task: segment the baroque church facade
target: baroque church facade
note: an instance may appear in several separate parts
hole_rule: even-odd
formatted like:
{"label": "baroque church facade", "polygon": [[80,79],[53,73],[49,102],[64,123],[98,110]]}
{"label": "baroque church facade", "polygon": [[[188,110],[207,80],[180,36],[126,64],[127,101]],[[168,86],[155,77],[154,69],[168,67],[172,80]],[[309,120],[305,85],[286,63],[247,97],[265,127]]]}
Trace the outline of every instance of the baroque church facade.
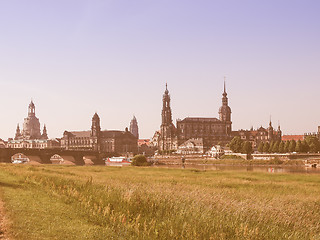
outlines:
{"label": "baroque church facade", "polygon": [[162,118],[160,130],[156,132],[152,140],[153,144],[161,151],[175,151],[179,149],[179,146],[183,146],[185,142],[199,143],[204,151],[208,150],[214,145],[219,143],[226,144],[232,139],[232,132],[231,109],[228,104],[228,99],[226,89],[224,83],[224,90],[222,100],[222,105],[219,110],[219,118],[189,117],[185,118],[182,120],[178,119],[175,126],[172,119],[172,112],[170,104],[171,102],[171,98],[167,86],[163,95]]}
{"label": "baroque church facade", "polygon": [[32,99],[28,107],[28,116],[24,120],[22,132],[20,129],[19,124],[17,126],[15,135],[14,139],[9,139],[7,143],[7,148],[41,148],[39,149],[48,148],[54,148],[59,147],[59,141],[55,140],[49,140],[48,138],[46,125],[44,125],[42,134],[40,128],[40,123],[39,118],[36,117],[36,113],[35,109],[36,109],[34,102],[33,103]]}

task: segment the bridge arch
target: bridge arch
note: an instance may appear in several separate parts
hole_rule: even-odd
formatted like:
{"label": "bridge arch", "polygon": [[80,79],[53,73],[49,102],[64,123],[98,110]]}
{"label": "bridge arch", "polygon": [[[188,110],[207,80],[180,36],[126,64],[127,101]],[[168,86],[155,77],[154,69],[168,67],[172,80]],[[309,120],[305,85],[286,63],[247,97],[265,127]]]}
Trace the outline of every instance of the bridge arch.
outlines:
{"label": "bridge arch", "polygon": [[30,160],[25,154],[21,153],[15,153],[15,154],[11,156],[11,162],[15,164],[19,164],[26,163],[30,162]]}
{"label": "bridge arch", "polygon": [[72,156],[68,156],[60,154],[56,154],[58,153],[54,154],[50,157],[50,160],[53,165],[54,164],[72,165],[75,165],[76,163],[76,161],[74,157]]}
{"label": "bridge arch", "polygon": [[42,160],[40,156],[34,154],[30,154],[26,153],[23,151],[16,153],[12,153],[11,159],[10,157],[12,163],[17,163],[17,164],[21,163],[26,164],[41,164],[42,162]]}

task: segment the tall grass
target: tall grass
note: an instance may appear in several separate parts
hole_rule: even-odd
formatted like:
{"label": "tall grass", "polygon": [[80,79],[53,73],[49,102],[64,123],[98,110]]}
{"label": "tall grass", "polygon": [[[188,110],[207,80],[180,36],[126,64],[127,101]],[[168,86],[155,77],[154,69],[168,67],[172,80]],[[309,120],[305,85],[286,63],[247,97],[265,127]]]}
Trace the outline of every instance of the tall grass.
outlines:
{"label": "tall grass", "polygon": [[236,172],[205,172],[193,170],[177,170],[142,168],[71,167],[39,166],[35,167],[23,166],[1,165],[2,170],[16,178],[30,189],[36,189],[47,194],[58,201],[62,201],[78,211],[82,218],[94,225],[112,232],[112,238],[119,239],[320,239],[320,202],[319,198],[320,188],[320,176],[316,175],[289,174],[271,175],[260,173]]}

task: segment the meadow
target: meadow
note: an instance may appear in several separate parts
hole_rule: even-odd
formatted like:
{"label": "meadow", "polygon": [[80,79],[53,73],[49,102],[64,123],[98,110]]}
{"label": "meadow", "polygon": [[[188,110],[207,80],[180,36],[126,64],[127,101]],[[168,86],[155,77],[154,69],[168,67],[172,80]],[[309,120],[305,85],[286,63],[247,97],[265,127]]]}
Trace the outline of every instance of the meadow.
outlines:
{"label": "meadow", "polygon": [[40,165],[36,166],[24,165],[0,164],[0,197],[4,203],[5,213],[9,220],[6,234],[11,239],[158,239],[320,239],[320,175],[312,174],[272,174],[256,172],[226,171],[204,171],[189,169],[172,169],[145,167],[123,167]]}

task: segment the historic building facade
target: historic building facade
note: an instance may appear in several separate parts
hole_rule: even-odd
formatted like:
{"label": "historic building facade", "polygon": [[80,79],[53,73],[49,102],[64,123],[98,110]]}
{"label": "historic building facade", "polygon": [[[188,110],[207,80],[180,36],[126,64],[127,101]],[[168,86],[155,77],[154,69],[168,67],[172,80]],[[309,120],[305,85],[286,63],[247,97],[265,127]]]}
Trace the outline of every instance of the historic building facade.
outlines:
{"label": "historic building facade", "polygon": [[24,119],[23,127],[23,131],[21,133],[20,128],[18,123],[15,136],[14,140],[27,140],[40,139],[44,139],[44,140],[48,139],[46,126],[44,124],[43,132],[41,135],[40,126],[40,122],[35,113],[35,105],[32,100],[28,107],[28,114],[27,118]]}
{"label": "historic building facade", "polygon": [[106,130],[102,131],[100,125],[100,118],[96,112],[92,119],[91,130],[87,131],[65,131],[61,140],[61,148],[68,150],[92,150],[102,152],[111,153],[126,154],[131,153],[135,154],[138,150],[137,138],[126,128],[125,131],[113,130]]}
{"label": "historic building facade", "polygon": [[191,139],[194,142],[203,142],[203,151],[210,149],[215,144],[221,143],[224,144],[230,141],[232,137],[232,132],[231,109],[228,104],[228,99],[226,89],[224,84],[224,89],[222,101],[222,105],[219,110],[219,119],[215,118],[209,118],[189,117],[182,120],[178,119],[175,126],[172,120],[172,113],[170,103],[171,100],[167,86],[163,96],[162,119],[160,130],[156,132],[152,140],[153,144],[158,147],[158,150],[165,151],[178,150],[180,145],[185,146],[191,145],[187,141]]}
{"label": "historic building facade", "polygon": [[5,146],[8,148],[33,148],[37,149],[52,148],[59,148],[60,144],[59,140],[55,139],[49,140],[47,133],[46,125],[44,125],[42,133],[41,134],[40,127],[40,121],[36,116],[35,109],[35,105],[32,100],[28,107],[28,116],[24,119],[23,128],[22,132],[20,129],[19,124],[17,126],[15,135],[14,139],[9,139]]}
{"label": "historic building facade", "polygon": [[239,136],[242,140],[251,142],[253,147],[255,148],[259,146],[260,142],[270,142],[281,141],[282,139],[282,132],[279,124],[277,131],[274,129],[272,125],[272,121],[270,119],[269,127],[267,128],[263,128],[262,126],[258,129],[243,130],[233,131],[232,133],[233,137]]}

